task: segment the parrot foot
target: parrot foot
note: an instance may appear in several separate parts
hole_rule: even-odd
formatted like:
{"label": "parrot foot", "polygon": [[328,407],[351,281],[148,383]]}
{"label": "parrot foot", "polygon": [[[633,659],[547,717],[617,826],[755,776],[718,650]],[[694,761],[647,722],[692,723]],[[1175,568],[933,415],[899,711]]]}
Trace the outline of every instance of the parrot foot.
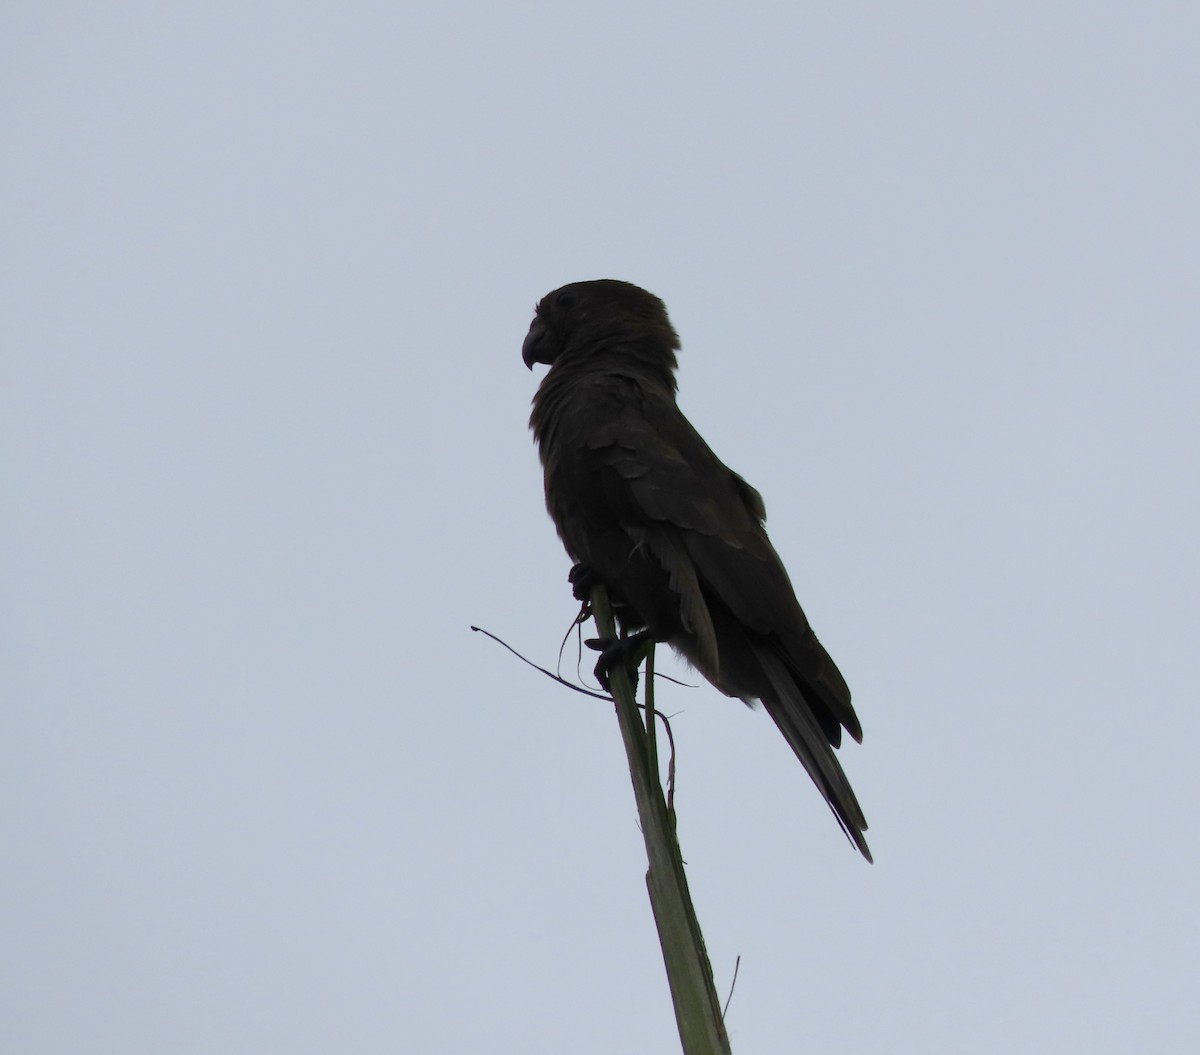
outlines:
{"label": "parrot foot", "polygon": [[647,628],[632,635],[618,639],[589,639],[584,642],[588,647],[601,653],[593,671],[597,681],[604,690],[611,693],[610,682],[610,673],[615,666],[627,666],[635,694],[637,686],[637,669],[645,655],[648,645],[654,642],[653,635]]}
{"label": "parrot foot", "polygon": [[577,563],[570,570],[568,579],[572,586],[572,593],[575,599],[585,603],[590,603],[591,591],[598,581],[595,575],[589,567],[581,563]]}

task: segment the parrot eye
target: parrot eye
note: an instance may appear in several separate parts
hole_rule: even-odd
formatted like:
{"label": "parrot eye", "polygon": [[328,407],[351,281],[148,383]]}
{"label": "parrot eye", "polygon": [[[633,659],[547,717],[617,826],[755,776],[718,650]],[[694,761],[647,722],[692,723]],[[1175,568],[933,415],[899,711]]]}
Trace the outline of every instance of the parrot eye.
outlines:
{"label": "parrot eye", "polygon": [[576,303],[576,297],[574,293],[570,291],[565,291],[558,294],[555,301],[557,307],[570,308]]}

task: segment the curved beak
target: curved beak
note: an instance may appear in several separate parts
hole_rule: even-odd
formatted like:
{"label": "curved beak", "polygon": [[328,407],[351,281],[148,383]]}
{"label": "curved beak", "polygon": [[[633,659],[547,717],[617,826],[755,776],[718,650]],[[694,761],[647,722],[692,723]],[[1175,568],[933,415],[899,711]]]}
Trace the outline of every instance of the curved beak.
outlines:
{"label": "curved beak", "polygon": [[549,359],[539,357],[539,345],[546,334],[547,327],[544,322],[536,318],[532,322],[522,347],[522,360],[530,370],[535,362],[547,363]]}

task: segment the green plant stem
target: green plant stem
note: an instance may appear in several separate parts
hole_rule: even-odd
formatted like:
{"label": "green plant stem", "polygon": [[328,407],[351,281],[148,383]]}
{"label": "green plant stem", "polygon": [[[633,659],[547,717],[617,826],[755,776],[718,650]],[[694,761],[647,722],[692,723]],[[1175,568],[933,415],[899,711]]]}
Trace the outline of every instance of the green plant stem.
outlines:
{"label": "green plant stem", "polygon": [[[646,881],[660,941],[684,1055],[730,1055],[729,1044],[700,927],[690,898],[672,814],[668,810],[658,777],[657,754],[653,732],[648,733],[647,726],[653,727],[652,657],[647,669],[647,725],[639,717],[630,670],[618,665],[610,671],[610,683],[626,752],[649,863]],[[616,638],[615,622],[603,587],[596,587],[591,595],[592,609],[601,640]]]}

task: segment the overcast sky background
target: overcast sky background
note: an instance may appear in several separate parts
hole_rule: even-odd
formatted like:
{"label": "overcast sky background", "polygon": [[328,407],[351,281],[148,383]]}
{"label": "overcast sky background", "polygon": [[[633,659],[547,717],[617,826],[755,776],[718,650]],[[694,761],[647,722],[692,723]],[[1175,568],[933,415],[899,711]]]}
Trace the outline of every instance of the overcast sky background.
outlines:
{"label": "overcast sky background", "polygon": [[679,746],[677,808],[693,892],[722,993],[742,960],[728,1021],[735,1052],[1194,1053],[1199,1045],[1197,658],[1200,15],[1187,3],[597,4],[61,4],[6,3],[0,16],[3,225],[0,254],[0,657],[2,1050],[17,1053],[673,1052],[678,1041],[643,881],[644,855],[617,726],[609,708],[558,688],[467,627],[477,622],[548,665],[574,612],[525,419],[536,382],[518,354],[536,299],[567,280],[624,277],[664,297],[682,339],[680,403],[720,456],[765,494],[770,530],[814,625],[851,683],[867,740],[841,753],[871,823],[872,868],[854,854],[770,721],[707,688],[661,688]]}

